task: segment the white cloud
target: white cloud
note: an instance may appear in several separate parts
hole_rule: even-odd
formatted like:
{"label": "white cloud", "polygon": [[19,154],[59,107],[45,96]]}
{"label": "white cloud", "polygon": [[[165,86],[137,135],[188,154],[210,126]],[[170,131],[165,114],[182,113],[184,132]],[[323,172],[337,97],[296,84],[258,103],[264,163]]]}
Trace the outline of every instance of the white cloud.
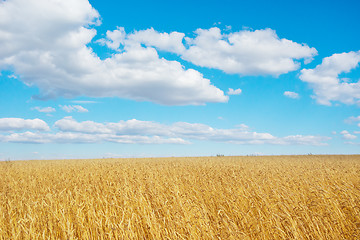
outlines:
{"label": "white cloud", "polygon": [[348,141],[343,143],[346,143],[344,144],[355,145],[359,145],[360,147],[360,142],[352,142]]}
{"label": "white cloud", "polygon": [[8,142],[25,143],[47,143],[44,141],[39,137],[37,136],[41,136],[37,133],[26,131],[28,132],[18,133],[13,133],[9,135],[0,135],[0,142]]}
{"label": "white cloud", "polygon": [[135,119],[124,121],[105,123],[99,123],[91,121],[87,121],[79,122],[71,117],[66,117],[55,122],[54,127],[58,129],[58,132],[47,133],[33,132],[29,131],[18,133],[13,133],[6,135],[0,135],[0,141],[5,142],[36,143],[89,143],[104,142],[127,143],[156,144],[163,144],[167,143],[176,144],[189,144],[191,140],[223,142],[237,144],[268,144],[287,145],[291,144],[296,145],[326,145],[326,141],[330,139],[328,137],[314,136],[292,135],[284,137],[278,137],[274,136],[269,133],[261,133],[250,131],[248,126],[243,124],[231,129],[216,129],[204,124],[197,123],[177,122],[169,125],[148,121],[141,121]]}
{"label": "white cloud", "polygon": [[54,126],[58,128],[60,130],[66,132],[71,132],[92,133],[101,133],[101,134],[105,133],[109,133],[113,132],[104,125],[105,124],[98,123],[91,121],[85,121],[80,123],[75,120],[71,117],[69,116],[55,122]]}
{"label": "white cloud", "polygon": [[6,142],[19,143],[79,143],[90,143],[107,142],[111,142],[129,144],[188,144],[188,142],[182,139],[178,138],[163,138],[156,136],[133,136],[125,135],[121,136],[109,134],[89,134],[73,132],[62,132],[50,134],[40,133],[26,132],[21,133],[15,133],[5,136],[0,134],[0,141]]}
{"label": "white cloud", "polygon": [[59,105],[62,109],[63,110],[69,113],[72,112],[77,112],[84,113],[89,111],[85,108],[79,105],[67,105],[61,106],[63,105]]}
{"label": "white cloud", "polygon": [[345,119],[345,123],[351,124],[355,122],[356,123],[357,123],[360,128],[360,116],[355,117],[353,116],[352,116],[347,119]]}
{"label": "white cloud", "polygon": [[240,124],[235,126],[240,129],[247,130],[249,129],[249,126],[245,124]]}
{"label": "white cloud", "polygon": [[339,133],[342,135],[343,135],[343,139],[352,140],[357,138],[357,136],[350,134],[348,131],[344,130]]}
{"label": "white cloud", "polygon": [[235,89],[235,90],[231,88],[229,88],[227,94],[230,95],[239,95],[243,92],[242,91],[241,89]]}
{"label": "white cloud", "polygon": [[109,31],[106,32],[106,39],[103,38],[96,41],[102,45],[106,45],[109,48],[115,50],[119,50],[120,46],[125,44],[126,33],[124,28],[122,27],[117,27],[117,29],[112,31],[107,30]]}
{"label": "white cloud", "polygon": [[152,28],[145,30],[137,31],[132,34],[129,35],[128,38],[130,41],[139,42],[149,46],[154,46],[158,49],[163,51],[174,52],[172,53],[182,54],[185,50],[185,48],[182,42],[185,35],[184,33],[175,32],[167,33],[160,33],[156,31]]}
{"label": "white cloud", "polygon": [[331,139],[330,137],[314,136],[294,135],[290,135],[292,136],[288,136],[281,138],[278,139],[277,142],[275,140],[274,144],[282,144],[287,145],[285,144],[300,145],[313,145],[318,146],[323,145],[327,145],[327,144],[323,142]]}
{"label": "white cloud", "polygon": [[[60,38],[64,36],[64,33],[74,33],[71,31],[81,29],[77,26],[86,26],[90,24],[95,24],[98,20],[99,15],[97,11],[93,9],[87,0],[79,0],[75,1],[69,0],[58,1],[54,0],[13,0],[9,1],[2,1],[0,7],[0,41],[2,46],[2,50],[0,54],[0,58],[12,57],[15,52],[33,51],[35,46],[44,50],[52,50],[59,42]],[[67,42],[69,45],[73,39],[76,46],[80,42],[75,39],[69,38]]]}
{"label": "white cloud", "polygon": [[[119,124],[114,123],[104,124],[89,121],[85,121],[80,123],[72,119],[72,117],[64,117],[53,125],[62,131],[54,133],[44,133],[27,131],[18,133],[13,133],[6,135],[0,135],[0,142],[25,143],[89,143],[106,142],[125,143],[130,144],[134,143],[147,144],[189,144],[189,142],[178,137],[159,136],[152,134],[151,126],[155,126],[148,123],[147,133],[142,134],[142,121],[133,120],[129,120],[126,125],[126,129]],[[49,130],[48,126],[42,126],[46,123],[38,119],[32,121],[26,120],[23,121],[11,119],[12,121],[5,119],[0,119],[0,130],[23,130],[27,129],[42,130]],[[137,126],[134,129],[134,121]]]}
{"label": "white cloud", "polygon": [[71,117],[66,117],[62,119],[55,122],[54,126],[58,128],[60,131],[69,132],[92,133],[111,134],[109,133],[120,135],[150,135],[169,136],[171,135],[168,129],[164,128],[164,126],[158,123],[147,121],[142,121],[134,119],[126,121],[120,121],[116,123],[106,123],[106,124],[89,121],[78,122]]}
{"label": "white cloud", "polygon": [[[275,76],[299,69],[300,63],[298,60],[304,59],[305,63],[310,62],[317,53],[316,49],[308,47],[306,44],[301,44],[285,39],[280,39],[274,30],[270,29],[257,30],[253,31],[248,30],[244,30],[227,34],[221,32],[219,28],[215,27],[208,29],[199,29],[195,30],[196,38],[185,37],[184,33],[175,32],[167,33],[161,33],[156,31],[152,28],[146,30],[136,31],[130,34],[126,34],[123,27],[119,27],[116,30],[107,32],[107,39],[101,39],[99,42],[109,47],[117,50],[121,50],[127,45],[136,45],[140,43],[150,47],[154,47],[159,50],[171,52],[180,55],[183,59],[199,66],[213,68],[222,70],[227,73],[245,75],[271,75]],[[186,45],[182,44],[185,38]]]}
{"label": "white cloud", "polygon": [[257,30],[253,31],[245,30],[228,34],[222,34],[219,28],[215,27],[210,29],[199,29],[195,31],[197,36],[194,39],[186,38],[189,48],[182,54],[182,58],[202,67],[208,67],[222,70],[227,73],[246,75],[271,75],[275,76],[296,70],[300,67],[300,63],[295,60],[310,59],[317,54],[316,49],[311,48],[304,44],[299,44],[287,39],[280,39],[274,30],[270,29]]}
{"label": "white cloud", "polygon": [[299,98],[299,94],[295,92],[287,91],[285,91],[284,94],[284,96],[294,99],[298,99]]}
{"label": "white cloud", "polygon": [[351,82],[348,78],[341,78],[338,76],[342,73],[347,73],[358,66],[360,61],[360,51],[356,52],[352,52],[337,54],[333,54],[332,56],[324,58],[321,64],[320,64],[313,69],[302,69],[300,77],[301,80],[310,84],[314,92],[314,97],[319,104],[330,105],[332,101],[337,101],[346,104],[356,104],[360,99],[360,81]]}
{"label": "white cloud", "polygon": [[149,144],[189,144],[191,143],[181,138],[164,138],[157,136],[132,136],[127,135],[121,136],[115,135],[110,138],[106,141],[118,143],[125,143],[130,144],[134,143]]}
{"label": "white cloud", "polygon": [[99,39],[96,42],[104,46],[105,45],[109,48],[120,52],[124,50],[124,48],[131,46],[136,46],[140,43],[148,46],[155,47],[160,50],[165,51],[172,52],[180,54],[186,49],[182,43],[185,35],[184,33],[175,32],[167,33],[161,33],[157,31],[152,28],[144,30],[135,31],[132,33],[127,34],[124,27],[118,27],[115,30],[106,32],[106,38]]}
{"label": "white cloud", "polygon": [[349,117],[349,118],[344,121],[346,121],[350,123],[355,122],[360,122],[360,116],[355,117],[353,116]]}
{"label": "white cloud", "polygon": [[32,109],[39,111],[37,112],[48,113],[56,112],[56,109],[52,107],[46,107],[42,108],[37,106]]}
{"label": "white cloud", "polygon": [[57,121],[54,125],[56,127],[61,131],[66,132],[75,132],[87,134],[93,133],[98,134],[112,134],[118,136],[124,135],[133,136],[156,136],[194,140],[213,141],[226,142],[238,144],[294,144],[323,145],[323,142],[330,138],[315,136],[307,136],[297,135],[280,138],[267,133],[259,133],[249,131],[249,127],[243,123],[233,129],[216,129],[204,124],[194,123],[178,122],[171,125],[166,125],[154,122],[146,121],[142,121],[134,119],[126,121],[120,121],[116,123],[98,123],[91,121],[78,122],[71,117],[67,117]]}
{"label": "white cloud", "polygon": [[[140,43],[129,43],[119,52],[106,59],[100,59],[88,45],[96,35],[96,31],[92,26],[99,23],[99,13],[93,9],[87,0],[66,0],[62,1],[50,0],[13,0],[0,2],[0,44],[2,48],[0,55],[0,69],[14,69],[15,72],[25,84],[38,86],[41,92],[37,99],[46,99],[59,97],[72,98],[78,96],[101,97],[115,97],[126,98],[141,101],[150,101],[166,105],[185,105],[190,104],[197,105],[209,102],[225,102],[229,100],[222,91],[214,86],[199,72],[192,69],[185,69],[178,61],[169,61],[163,58],[159,58],[157,51],[150,47],[142,47]],[[122,45],[121,35],[124,31],[120,28],[113,32],[108,32],[107,38],[102,42],[112,48]],[[163,39],[168,36],[169,40],[181,38],[179,34],[163,34]],[[171,44],[167,45],[166,41],[161,41],[162,47],[171,49]],[[150,30],[142,34],[154,34]],[[114,42],[107,42],[110,38]]]}
{"label": "white cloud", "polygon": [[81,104],[86,104],[99,103],[97,101],[85,100],[75,100],[71,101],[72,103]]}
{"label": "white cloud", "polygon": [[356,134],[360,134],[360,131],[355,131],[352,133]]}
{"label": "white cloud", "polygon": [[16,75],[12,74],[7,76],[9,77],[7,78],[17,79],[18,77]]}
{"label": "white cloud", "polygon": [[0,131],[19,131],[28,129],[28,130],[49,131],[50,129],[48,125],[43,120],[39,119],[32,119],[12,118],[0,118]]}

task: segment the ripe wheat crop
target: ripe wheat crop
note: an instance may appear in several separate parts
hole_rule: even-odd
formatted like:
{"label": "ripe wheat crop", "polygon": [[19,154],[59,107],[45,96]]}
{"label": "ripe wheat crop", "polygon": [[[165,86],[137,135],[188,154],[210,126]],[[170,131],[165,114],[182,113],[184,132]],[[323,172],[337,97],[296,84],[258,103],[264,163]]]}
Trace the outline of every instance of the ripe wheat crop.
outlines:
{"label": "ripe wheat crop", "polygon": [[214,157],[139,159],[112,159],[0,162],[0,239],[360,239],[360,156],[270,156],[268,157]]}

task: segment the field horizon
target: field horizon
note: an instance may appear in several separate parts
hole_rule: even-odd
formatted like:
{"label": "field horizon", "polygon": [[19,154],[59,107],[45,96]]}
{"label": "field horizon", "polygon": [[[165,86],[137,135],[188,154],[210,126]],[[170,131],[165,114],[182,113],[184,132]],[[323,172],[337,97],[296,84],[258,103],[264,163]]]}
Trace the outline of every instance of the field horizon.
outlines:
{"label": "field horizon", "polygon": [[91,160],[104,160],[109,159],[107,160],[126,159],[149,159],[147,160],[156,159],[173,159],[200,158],[235,158],[233,157],[243,158],[260,157],[258,158],[265,157],[301,157],[312,156],[316,157],[316,156],[320,157],[331,156],[339,156],[360,157],[360,154],[355,153],[353,154],[315,154],[310,153],[306,154],[263,154],[265,155],[259,154],[233,155],[226,155],[222,154],[212,155],[200,155],[178,156],[143,156],[135,157],[137,156],[131,157],[117,157],[85,158],[58,158],[36,159],[37,158],[31,159],[6,159],[0,160],[0,162],[16,162],[39,161],[65,161],[84,160],[82,161]]}

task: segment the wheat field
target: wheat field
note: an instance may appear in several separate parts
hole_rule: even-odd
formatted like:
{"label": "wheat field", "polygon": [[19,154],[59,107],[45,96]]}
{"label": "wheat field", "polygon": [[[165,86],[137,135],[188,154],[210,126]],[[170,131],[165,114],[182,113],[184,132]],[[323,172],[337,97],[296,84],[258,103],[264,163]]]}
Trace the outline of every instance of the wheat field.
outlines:
{"label": "wheat field", "polygon": [[7,239],[360,239],[360,156],[314,156],[219,157],[122,159],[28,161],[0,162],[0,239]]}

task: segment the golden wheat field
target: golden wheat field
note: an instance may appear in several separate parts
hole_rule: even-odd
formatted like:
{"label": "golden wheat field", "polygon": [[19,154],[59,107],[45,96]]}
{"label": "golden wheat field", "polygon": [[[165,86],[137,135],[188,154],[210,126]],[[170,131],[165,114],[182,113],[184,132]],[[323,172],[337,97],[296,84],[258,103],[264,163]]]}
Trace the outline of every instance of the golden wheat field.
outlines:
{"label": "golden wheat field", "polygon": [[28,161],[0,162],[0,239],[360,239],[360,156],[353,156],[278,156],[256,157],[208,157],[186,158],[122,159]]}

